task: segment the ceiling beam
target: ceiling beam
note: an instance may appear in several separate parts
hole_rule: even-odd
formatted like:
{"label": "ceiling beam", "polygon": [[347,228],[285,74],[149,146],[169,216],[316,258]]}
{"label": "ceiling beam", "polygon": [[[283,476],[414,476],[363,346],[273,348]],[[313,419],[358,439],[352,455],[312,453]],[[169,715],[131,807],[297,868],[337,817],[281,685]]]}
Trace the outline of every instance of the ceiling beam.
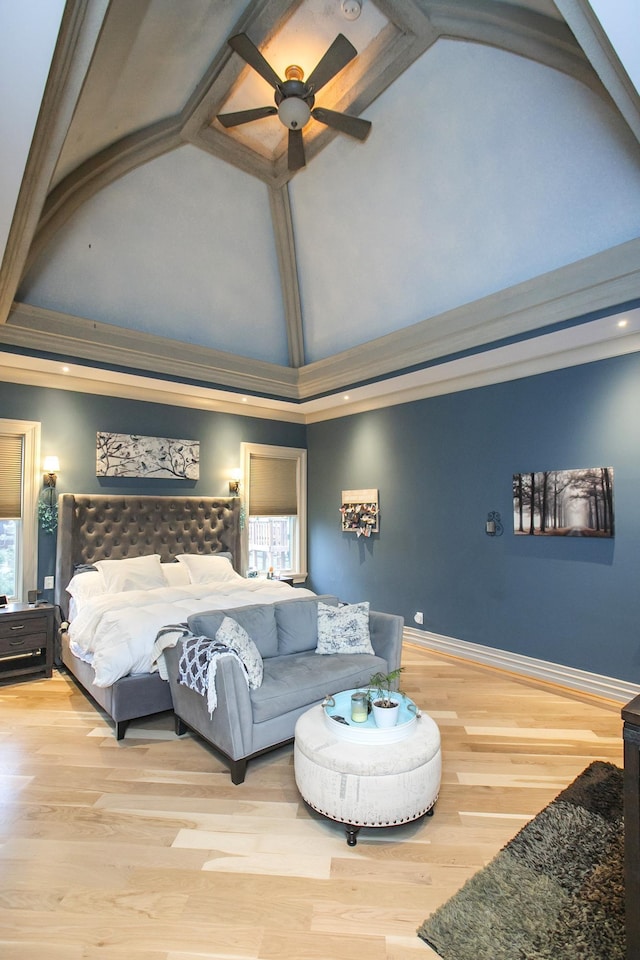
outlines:
{"label": "ceiling beam", "polygon": [[19,284],[24,272],[31,244],[37,229],[48,191],[98,39],[108,4],[106,0],[96,3],[85,0],[67,0],[64,11],[39,116],[19,194],[0,272],[0,325],[6,321]]}
{"label": "ceiling beam", "polygon": [[294,368],[302,367],[305,361],[302,316],[296,253],[288,185],[277,188],[269,188],[269,197],[279,266],[289,352],[289,365]]}
{"label": "ceiling beam", "polygon": [[[564,17],[601,80],[637,140],[640,141],[640,97],[636,88],[630,79],[601,24],[587,0],[555,0],[556,5]],[[634,25],[637,30],[638,24],[637,20]]]}

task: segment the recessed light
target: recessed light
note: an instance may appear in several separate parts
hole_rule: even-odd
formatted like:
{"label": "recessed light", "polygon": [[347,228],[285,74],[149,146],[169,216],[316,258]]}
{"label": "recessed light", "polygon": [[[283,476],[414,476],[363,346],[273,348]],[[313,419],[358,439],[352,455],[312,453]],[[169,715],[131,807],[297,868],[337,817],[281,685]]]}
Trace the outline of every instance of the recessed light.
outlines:
{"label": "recessed light", "polygon": [[618,328],[625,328],[628,324],[628,320],[626,319],[620,319],[617,324]]}
{"label": "recessed light", "polygon": [[65,374],[69,373],[69,367],[67,366],[63,366],[62,368],[62,372]]}
{"label": "recessed light", "polygon": [[248,402],[248,398],[246,396],[241,398],[243,403],[247,403]]}
{"label": "recessed light", "polygon": [[346,394],[343,396],[343,400],[345,401],[348,401],[350,398],[348,394]]}

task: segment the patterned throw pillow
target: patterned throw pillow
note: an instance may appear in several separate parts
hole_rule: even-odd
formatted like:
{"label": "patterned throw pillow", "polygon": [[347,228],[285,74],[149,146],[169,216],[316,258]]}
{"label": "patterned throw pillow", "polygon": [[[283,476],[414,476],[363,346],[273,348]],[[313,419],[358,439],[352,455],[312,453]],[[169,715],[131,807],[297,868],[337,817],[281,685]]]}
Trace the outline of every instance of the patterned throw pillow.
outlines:
{"label": "patterned throw pillow", "polygon": [[367,654],[375,654],[370,642],[369,619],[369,602],[340,606],[332,606],[318,602],[318,643],[315,653],[323,655],[340,653]]}
{"label": "patterned throw pillow", "polygon": [[215,639],[235,651],[243,662],[247,675],[250,689],[256,689],[262,684],[263,676],[263,661],[256,645],[244,629],[232,618],[225,616],[220,627],[217,631]]}

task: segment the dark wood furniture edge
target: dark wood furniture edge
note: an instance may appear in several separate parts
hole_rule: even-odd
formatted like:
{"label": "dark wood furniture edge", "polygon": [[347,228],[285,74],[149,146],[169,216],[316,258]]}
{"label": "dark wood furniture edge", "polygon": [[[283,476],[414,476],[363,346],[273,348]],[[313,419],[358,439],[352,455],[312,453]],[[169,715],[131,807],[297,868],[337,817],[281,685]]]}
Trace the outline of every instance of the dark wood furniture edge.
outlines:
{"label": "dark wood furniture edge", "polygon": [[627,960],[640,960],[640,768],[640,695],[628,703],[622,708],[624,752],[624,783],[623,806],[625,835],[624,852],[626,934],[627,943],[626,952]]}

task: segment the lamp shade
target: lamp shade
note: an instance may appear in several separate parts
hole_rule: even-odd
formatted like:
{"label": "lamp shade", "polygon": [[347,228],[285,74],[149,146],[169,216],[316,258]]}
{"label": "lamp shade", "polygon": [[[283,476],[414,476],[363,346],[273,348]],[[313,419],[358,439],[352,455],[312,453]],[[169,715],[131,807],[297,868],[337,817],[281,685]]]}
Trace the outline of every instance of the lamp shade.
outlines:
{"label": "lamp shade", "polygon": [[45,472],[52,473],[57,473],[59,470],[59,460],[57,456],[47,456],[44,460],[43,468]]}
{"label": "lamp shade", "polygon": [[309,121],[310,115],[310,109],[307,103],[295,95],[282,100],[278,109],[278,115],[281,122],[290,129],[294,130],[301,129]]}

